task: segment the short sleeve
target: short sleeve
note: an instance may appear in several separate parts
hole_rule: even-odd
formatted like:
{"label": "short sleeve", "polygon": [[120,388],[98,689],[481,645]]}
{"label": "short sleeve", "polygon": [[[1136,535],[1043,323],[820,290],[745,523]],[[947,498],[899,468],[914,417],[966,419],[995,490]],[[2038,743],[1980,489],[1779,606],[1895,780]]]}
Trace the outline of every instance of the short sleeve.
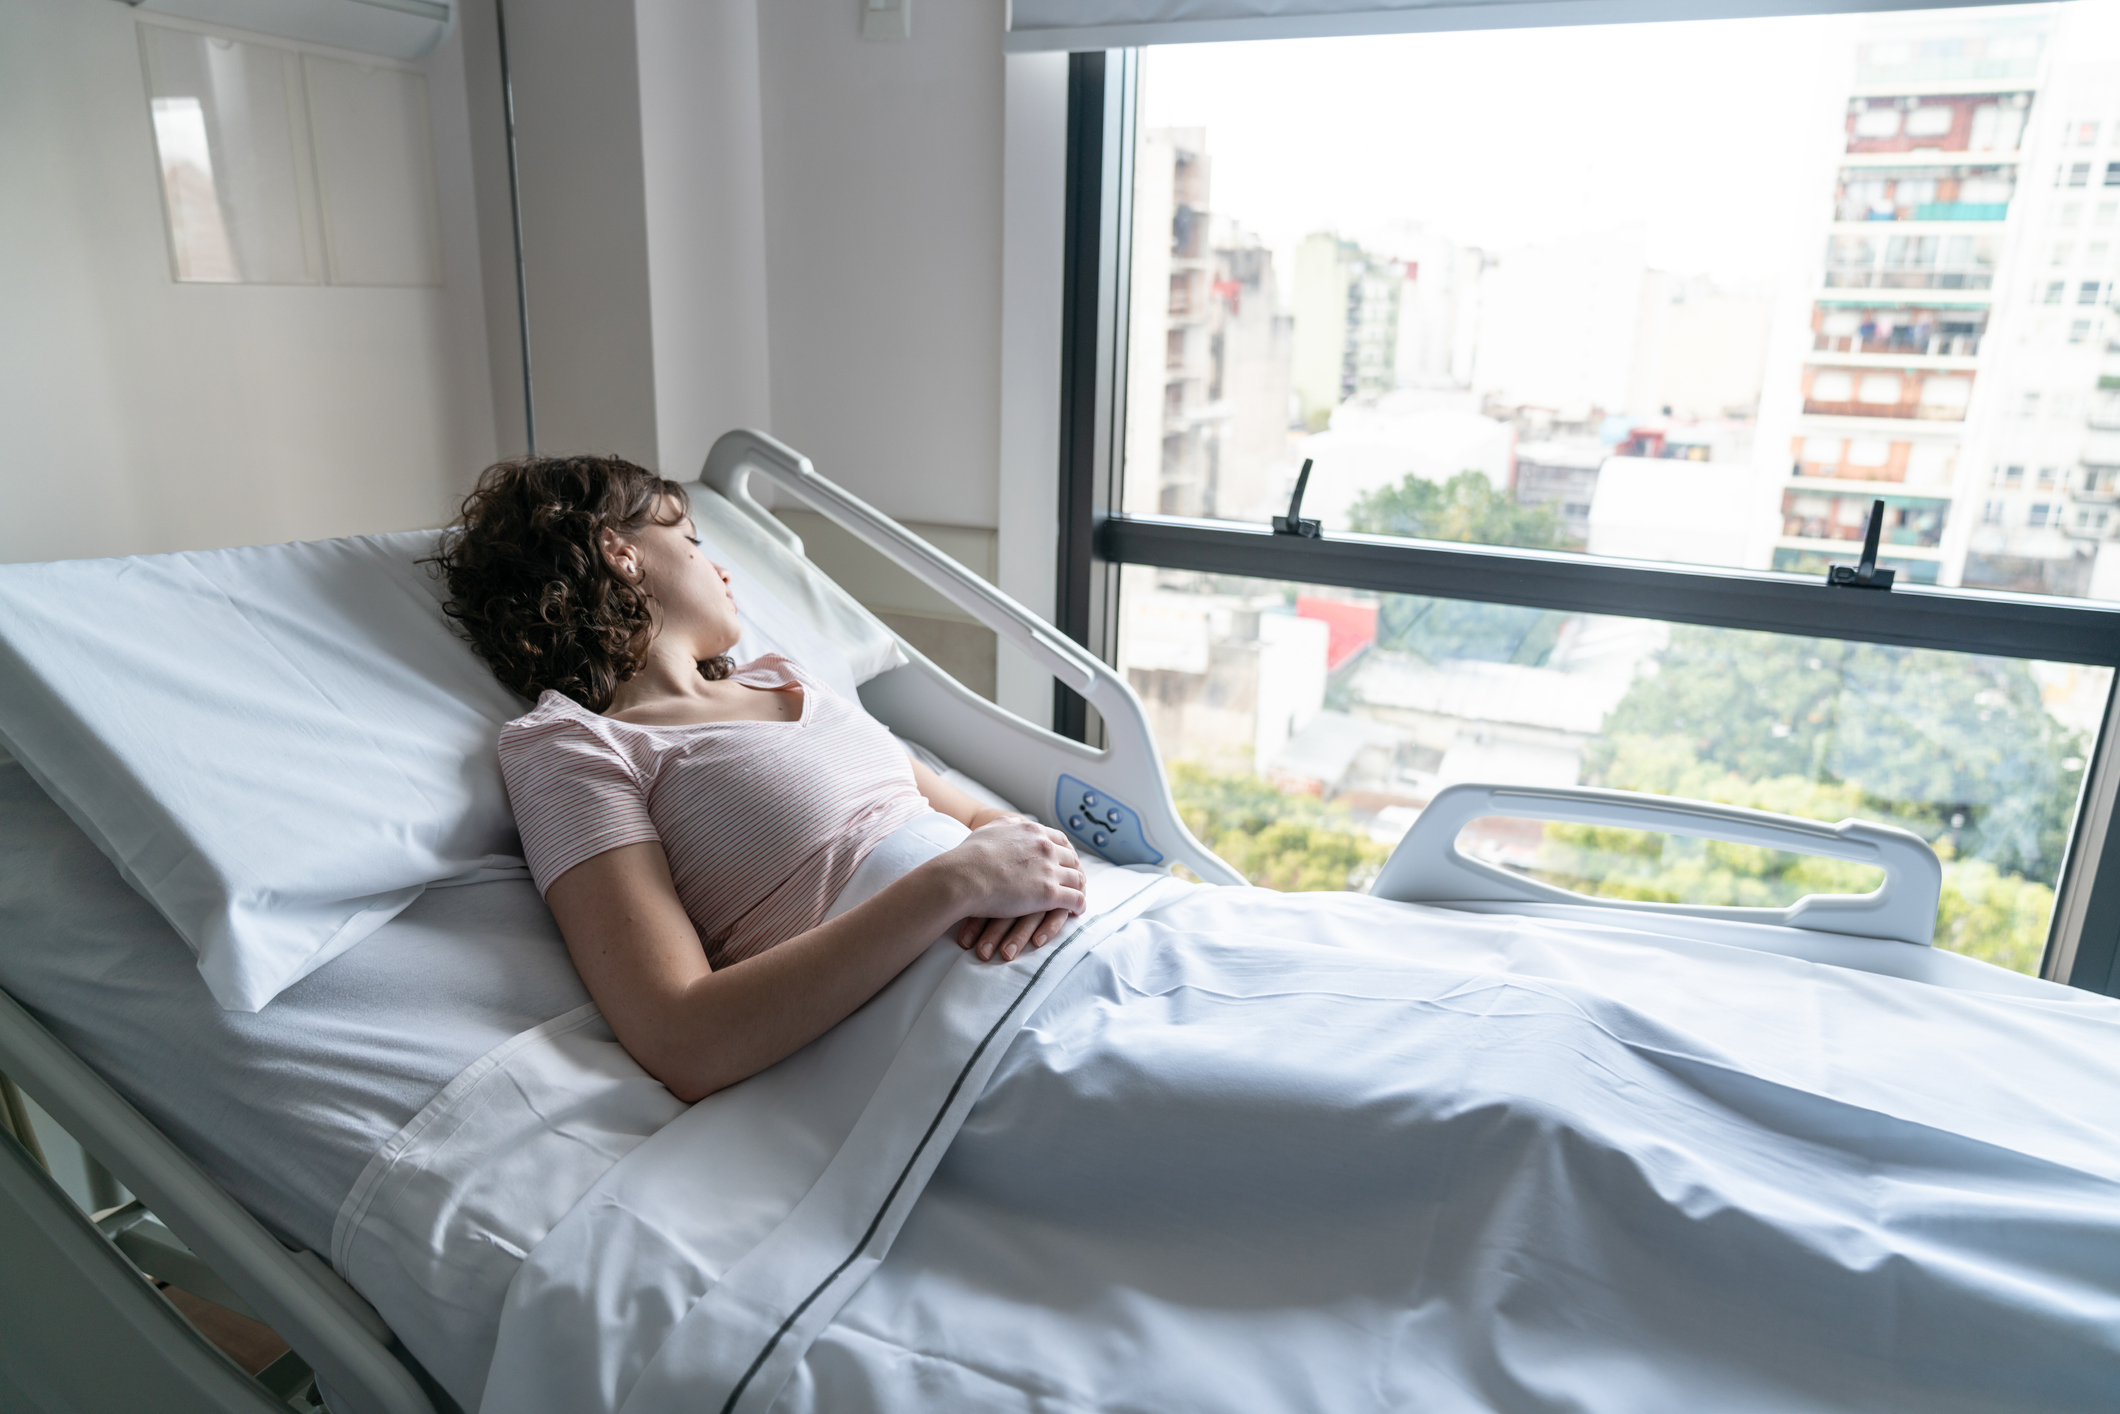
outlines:
{"label": "short sleeve", "polygon": [[532,876],[541,895],[565,872],[596,855],[633,843],[659,841],[642,784],[624,754],[585,725],[556,714],[535,712],[504,727],[499,742],[500,764]]}

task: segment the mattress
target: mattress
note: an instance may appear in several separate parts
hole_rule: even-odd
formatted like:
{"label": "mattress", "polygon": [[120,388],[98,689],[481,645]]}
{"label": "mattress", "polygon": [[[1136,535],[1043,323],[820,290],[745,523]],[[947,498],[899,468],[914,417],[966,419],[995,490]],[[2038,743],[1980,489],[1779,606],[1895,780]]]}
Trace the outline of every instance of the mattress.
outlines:
{"label": "mattress", "polygon": [[[293,985],[258,1013],[219,1007],[181,938],[14,760],[0,752],[0,985],[282,1239],[321,1254],[330,1252],[338,1207],[377,1151],[470,1065],[511,1038],[590,1001],[548,910],[529,881],[506,880],[430,889],[373,936]],[[1010,808],[999,796],[918,746],[901,745],[984,803]]]}
{"label": "mattress", "polygon": [[472,1062],[512,1036],[588,1002],[555,925],[531,883],[513,880],[431,889],[369,939],[300,981],[258,1013],[229,1011],[216,1004],[183,941],[14,761],[0,756],[0,985],[285,1241],[327,1253],[336,1209],[373,1154]]}

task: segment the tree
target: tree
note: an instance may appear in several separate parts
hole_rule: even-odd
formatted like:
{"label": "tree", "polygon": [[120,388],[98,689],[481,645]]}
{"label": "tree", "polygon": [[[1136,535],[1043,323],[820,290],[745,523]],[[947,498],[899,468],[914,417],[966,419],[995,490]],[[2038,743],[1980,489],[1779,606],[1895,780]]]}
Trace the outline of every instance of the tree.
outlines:
{"label": "tree", "polygon": [[[1808,894],[1869,892],[1882,881],[1878,867],[1721,841],[1693,840],[1628,829],[1548,823],[1533,877],[1594,896],[1650,901],[1762,907],[1783,907]],[[2000,871],[1984,860],[1958,858],[1948,837],[1935,842],[1944,863],[1935,944],[2020,972],[2037,973],[2055,896],[2045,883]],[[1615,753],[1617,774],[1638,789],[1663,785],[1663,792],[1832,822],[1869,813],[1858,786],[1815,782],[1791,775],[1753,781],[1688,758],[1681,745],[1637,738],[1620,743]]]}
{"label": "tree", "polygon": [[1409,473],[1400,483],[1362,494],[1350,509],[1350,526],[1360,532],[1403,537],[1545,549],[1567,548],[1560,519],[1551,505],[1520,505],[1506,492],[1495,489],[1482,471],[1467,469],[1440,484]]}
{"label": "tree", "polygon": [[1682,794],[1673,780],[1698,765],[1751,782],[1787,778],[1855,789],[1858,815],[1901,825],[1963,857],[1983,860],[2003,873],[2051,881],[2059,872],[2088,746],[2081,735],[2048,714],[2026,664],[2016,659],[1677,625],[1652,674],[1640,677],[1605,721],[1602,736],[1585,758],[1586,780],[1612,787]]}
{"label": "tree", "polygon": [[1170,783],[1181,817],[1197,839],[1259,886],[1284,891],[1364,889],[1379,869],[1389,850],[1366,836],[1345,810],[1306,796],[1286,795],[1255,775],[1215,773],[1190,762],[1176,762],[1170,767]]}

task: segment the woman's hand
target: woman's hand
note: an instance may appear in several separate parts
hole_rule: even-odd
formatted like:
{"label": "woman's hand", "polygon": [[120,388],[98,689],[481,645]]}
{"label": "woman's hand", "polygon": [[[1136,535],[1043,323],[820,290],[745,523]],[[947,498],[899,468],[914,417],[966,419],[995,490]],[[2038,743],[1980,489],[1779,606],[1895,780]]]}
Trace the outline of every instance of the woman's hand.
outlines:
{"label": "woman's hand", "polygon": [[1061,833],[1019,816],[984,811],[994,817],[978,825],[964,842],[929,865],[950,874],[964,901],[966,915],[955,931],[956,941],[985,960],[1012,960],[1024,951],[1039,948],[1059,934],[1069,918],[1084,911],[1086,880],[1075,852]]}

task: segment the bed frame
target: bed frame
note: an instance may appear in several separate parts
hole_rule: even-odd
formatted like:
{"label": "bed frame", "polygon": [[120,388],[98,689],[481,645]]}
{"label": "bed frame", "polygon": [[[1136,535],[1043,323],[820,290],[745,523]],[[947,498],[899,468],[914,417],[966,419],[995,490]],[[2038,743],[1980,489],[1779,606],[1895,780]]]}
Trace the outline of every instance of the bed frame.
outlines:
{"label": "bed frame", "polygon": [[[0,1102],[13,1078],[136,1199],[86,1217],[17,1136],[20,1105],[0,1103],[0,1224],[0,1342],[0,1407],[14,1394],[48,1410],[266,1411],[313,1407],[311,1387],[336,1414],[450,1414],[456,1407],[404,1351],[377,1313],[316,1254],[288,1249],[11,997],[0,995]],[[1957,986],[2069,996],[2066,990],[1928,948],[1941,876],[1933,853],[1911,833],[1854,821],[1837,826],[1712,804],[1600,791],[1460,786],[1439,793],[1387,864],[1374,892],[1400,901],[1661,927],[1683,917],[1681,933]],[[863,685],[862,702],[881,721],[1116,863],[1181,864],[1210,884],[1243,884],[1242,876],[1193,837],[1180,818],[1141,702],[1121,675],[980,578],[816,472],[805,457],[762,433],[735,430],[714,444],[700,480],[794,555],[803,543],[748,491],[756,473],[885,554],[1088,700],[1101,714],[1106,745],[1095,749],[1032,724],[975,695],[907,644],[908,663]],[[1710,909],[1594,900],[1528,881],[1461,854],[1455,838],[1469,819],[1498,814],[1655,829],[1882,864],[1888,878],[1873,895],[1807,899],[1786,910]],[[142,1276],[164,1280],[272,1326],[294,1354],[252,1379],[206,1343]]]}

